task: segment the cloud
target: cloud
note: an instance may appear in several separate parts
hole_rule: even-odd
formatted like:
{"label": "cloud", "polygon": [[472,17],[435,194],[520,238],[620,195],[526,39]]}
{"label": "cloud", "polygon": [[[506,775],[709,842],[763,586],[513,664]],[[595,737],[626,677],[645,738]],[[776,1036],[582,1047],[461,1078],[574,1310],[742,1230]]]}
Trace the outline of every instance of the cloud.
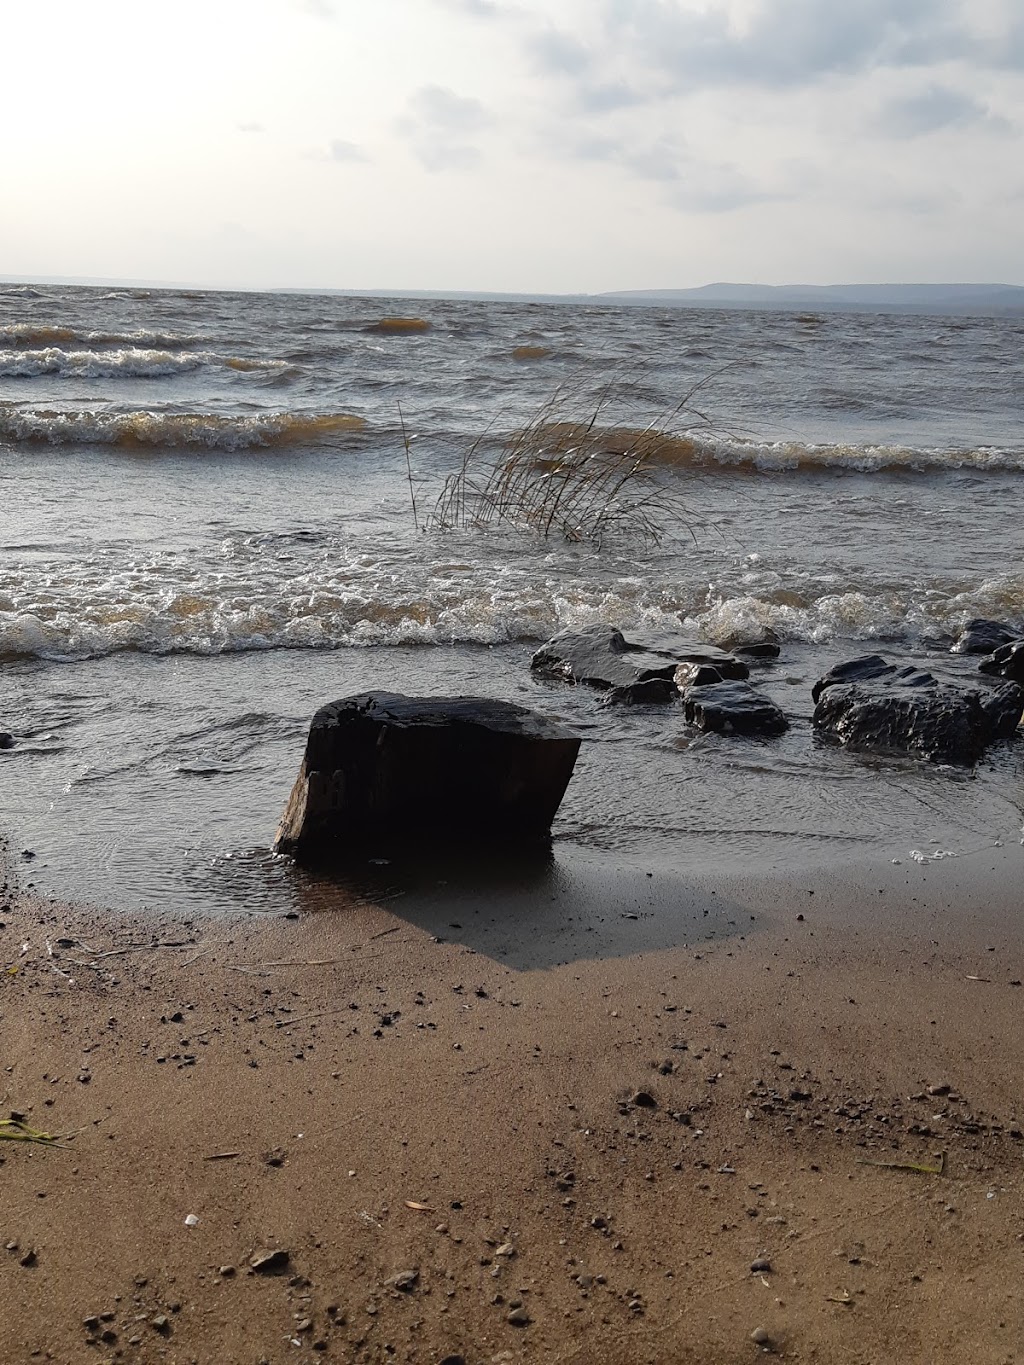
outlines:
{"label": "cloud", "polygon": [[635,106],[645,102],[649,96],[642,95],[624,82],[616,81],[604,84],[581,87],[577,95],[577,101],[583,112],[601,114]]}
{"label": "cloud", "polygon": [[927,135],[941,130],[973,128],[982,131],[1003,134],[1011,131],[1011,125],[1001,116],[992,114],[988,107],[973,97],[953,88],[934,85],[919,94],[890,99],[871,120],[871,129],[882,135],[899,139],[907,139]]}
{"label": "cloud", "polygon": [[563,144],[562,153],[576,160],[599,162],[616,167],[641,180],[662,185],[665,191],[664,202],[671,207],[691,212],[722,213],[753,203],[792,197],[791,191],[766,187],[747,176],[735,166],[707,160],[693,153],[681,139],[666,136],[644,143],[609,137],[585,137]]}
{"label": "cloud", "polygon": [[502,16],[502,9],[492,0],[436,0],[442,7],[455,12],[486,19],[496,18]]}
{"label": "cloud", "polygon": [[544,73],[577,75],[587,71],[591,65],[591,57],[584,45],[571,35],[551,29],[531,35],[526,41],[526,47],[536,66]]}
{"label": "cloud", "polygon": [[688,10],[674,0],[606,0],[605,20],[608,37],[621,48],[623,43],[683,90],[732,83],[784,88],[806,86],[833,75],[852,74],[880,67],[901,68],[929,65],[981,51],[980,40],[965,27],[958,0],[867,0],[833,5],[822,0],[762,0],[743,27],[733,22],[725,9]]}
{"label": "cloud", "polygon": [[319,18],[332,19],[336,16],[332,0],[293,0],[293,5],[301,11]]}
{"label": "cloud", "polygon": [[236,131],[247,134],[259,134],[266,131],[265,126],[261,123],[254,121],[242,122],[236,124]]}
{"label": "cloud", "polygon": [[480,150],[466,141],[468,137],[489,127],[495,121],[483,104],[475,98],[461,96],[446,87],[431,85],[420,88],[409,100],[406,113],[396,123],[397,131],[409,140],[414,154],[425,168],[434,173],[449,170],[469,170],[478,165],[481,158]]}
{"label": "cloud", "polygon": [[329,144],[329,158],[333,161],[341,163],[366,163],[369,159],[358,144],[344,139],[333,139]]}

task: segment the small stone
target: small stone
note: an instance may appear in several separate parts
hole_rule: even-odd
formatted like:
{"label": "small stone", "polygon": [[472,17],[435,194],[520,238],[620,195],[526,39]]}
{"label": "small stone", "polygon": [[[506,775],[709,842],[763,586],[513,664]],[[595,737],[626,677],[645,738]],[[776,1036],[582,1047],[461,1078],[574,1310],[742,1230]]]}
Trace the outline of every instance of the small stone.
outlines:
{"label": "small stone", "polygon": [[78,1082],[85,1084],[91,1083],[91,1070],[88,1068],[84,1068],[78,1073],[77,1078]]}
{"label": "small stone", "polygon": [[927,1095],[935,1097],[940,1097],[949,1095],[952,1088],[948,1083],[939,1083],[927,1086]]}
{"label": "small stone", "polygon": [[630,1103],[637,1107],[650,1108],[657,1108],[657,1102],[653,1095],[649,1092],[644,1090],[638,1090],[631,1095]]}
{"label": "small stone", "polygon": [[270,1274],[282,1272],[287,1268],[290,1262],[290,1252],[286,1249],[280,1248],[275,1250],[259,1253],[250,1260],[250,1267],[256,1274]]}
{"label": "small stone", "polygon": [[98,1332],[100,1327],[100,1321],[98,1316],[94,1315],[89,1315],[83,1321],[83,1325],[88,1332]]}
{"label": "small stone", "polygon": [[506,1242],[497,1248],[494,1254],[498,1257],[512,1258],[515,1254],[515,1246],[510,1242]]}
{"label": "small stone", "polygon": [[236,1268],[232,1265],[226,1265],[219,1267],[218,1272],[221,1277],[226,1278],[230,1278],[236,1274]]}
{"label": "small stone", "polygon": [[157,1314],[150,1321],[151,1327],[157,1332],[161,1334],[166,1334],[169,1330],[169,1321],[165,1314]]}
{"label": "small stone", "polygon": [[750,1340],[756,1344],[762,1346],[768,1346],[771,1342],[771,1337],[767,1330],[763,1327],[757,1327],[750,1333]]}
{"label": "small stone", "polygon": [[509,1325],[517,1327],[525,1327],[529,1325],[531,1321],[528,1311],[523,1307],[518,1307],[509,1312],[506,1319]]}
{"label": "small stone", "polygon": [[752,1273],[770,1273],[772,1269],[771,1263],[766,1257],[760,1257],[751,1262],[750,1269]]}
{"label": "small stone", "polygon": [[409,1293],[415,1288],[419,1280],[419,1270],[412,1269],[401,1272],[391,1277],[385,1282],[386,1286],[404,1293]]}
{"label": "small stone", "polygon": [[608,1220],[605,1216],[599,1214],[593,1216],[590,1221],[592,1227],[598,1230],[607,1230],[609,1225]]}
{"label": "small stone", "polygon": [[19,1263],[22,1267],[27,1268],[34,1267],[37,1263],[37,1253],[32,1249],[28,1249],[20,1258]]}

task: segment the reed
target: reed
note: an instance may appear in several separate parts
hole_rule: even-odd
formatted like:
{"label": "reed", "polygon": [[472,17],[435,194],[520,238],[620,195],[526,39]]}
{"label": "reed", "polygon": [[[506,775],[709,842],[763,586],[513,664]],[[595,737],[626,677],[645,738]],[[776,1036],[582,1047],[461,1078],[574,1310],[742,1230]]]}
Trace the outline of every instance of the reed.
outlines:
{"label": "reed", "polygon": [[615,379],[585,401],[576,385],[559,388],[540,406],[527,424],[496,443],[486,431],[468,448],[457,471],[447,478],[425,526],[435,530],[482,528],[501,523],[523,532],[599,546],[608,539],[631,539],[657,545],[670,530],[682,528],[693,537],[702,521],[666,478],[667,467],[690,464],[697,452],[696,438],[718,430],[710,417],[695,406],[695,395],[713,376],[693,386],[670,412],[639,425],[633,418],[640,399],[639,385]]}

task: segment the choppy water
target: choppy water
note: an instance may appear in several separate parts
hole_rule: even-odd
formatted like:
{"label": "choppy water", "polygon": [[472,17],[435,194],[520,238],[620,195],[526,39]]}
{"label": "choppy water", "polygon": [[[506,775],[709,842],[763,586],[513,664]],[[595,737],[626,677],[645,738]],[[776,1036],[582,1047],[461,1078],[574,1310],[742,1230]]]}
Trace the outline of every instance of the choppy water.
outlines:
{"label": "choppy water", "polygon": [[[23,741],[1,757],[0,822],[38,850],[39,883],[127,902],[184,896],[206,906],[230,902],[241,884],[250,903],[273,903],[282,872],[262,857],[296,766],[309,713],[322,702],[366,686],[505,695],[575,719],[590,740],[559,822],[560,840],[622,856],[759,862],[928,843],[966,848],[1019,829],[1021,761],[1013,745],[972,778],[853,759],[815,745],[808,726],[810,682],[830,663],[871,646],[912,654],[975,614],[1023,623],[1024,320],[719,312],[534,304],[362,300],[339,297],[0,287],[0,723]],[[485,459],[562,387],[557,417],[599,415],[601,428],[640,428],[664,418],[678,439],[661,447],[657,477],[691,512],[656,548],[612,540],[597,548],[522,535],[506,527],[425,533],[413,525],[403,434],[408,435],[420,518],[473,443]],[[533,683],[526,668],[531,648],[557,629],[599,620],[629,627],[678,627],[717,643],[772,627],[785,642],[783,659],[764,679],[797,723],[787,737],[765,744],[688,736],[677,713],[602,713],[592,696]],[[427,328],[390,327],[395,315],[421,317]]]}

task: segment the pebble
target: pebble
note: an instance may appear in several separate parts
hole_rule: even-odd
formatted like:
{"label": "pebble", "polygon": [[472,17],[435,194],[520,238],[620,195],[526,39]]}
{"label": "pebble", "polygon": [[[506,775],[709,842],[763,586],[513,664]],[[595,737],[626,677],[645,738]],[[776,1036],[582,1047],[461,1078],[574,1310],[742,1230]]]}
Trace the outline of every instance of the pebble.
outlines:
{"label": "pebble", "polygon": [[283,1270],[287,1267],[290,1261],[290,1252],[286,1249],[281,1248],[271,1251],[260,1253],[253,1257],[249,1263],[252,1270],[257,1273],[268,1274]]}
{"label": "pebble", "polygon": [[759,1257],[754,1260],[750,1266],[751,1273],[769,1273],[772,1269],[771,1263],[767,1258]]}
{"label": "pebble", "polygon": [[657,1108],[657,1102],[653,1095],[649,1092],[644,1090],[637,1090],[631,1097],[630,1101],[634,1106],[648,1108]]}
{"label": "pebble", "polygon": [[529,1325],[531,1321],[530,1315],[526,1309],[522,1307],[518,1307],[509,1312],[506,1320],[510,1325],[518,1327],[524,1327]]}
{"label": "pebble", "polygon": [[758,1345],[765,1346],[769,1345],[771,1341],[770,1333],[763,1327],[757,1327],[750,1333],[750,1340]]}
{"label": "pebble", "polygon": [[949,1095],[952,1087],[947,1083],[938,1083],[927,1086],[927,1093],[929,1096],[938,1097]]}
{"label": "pebble", "polygon": [[419,1280],[419,1270],[412,1269],[401,1272],[389,1278],[385,1283],[387,1287],[395,1289],[405,1293],[412,1292]]}
{"label": "pebble", "polygon": [[494,1254],[498,1257],[512,1258],[515,1254],[515,1246],[510,1242],[506,1242],[497,1248]]}

